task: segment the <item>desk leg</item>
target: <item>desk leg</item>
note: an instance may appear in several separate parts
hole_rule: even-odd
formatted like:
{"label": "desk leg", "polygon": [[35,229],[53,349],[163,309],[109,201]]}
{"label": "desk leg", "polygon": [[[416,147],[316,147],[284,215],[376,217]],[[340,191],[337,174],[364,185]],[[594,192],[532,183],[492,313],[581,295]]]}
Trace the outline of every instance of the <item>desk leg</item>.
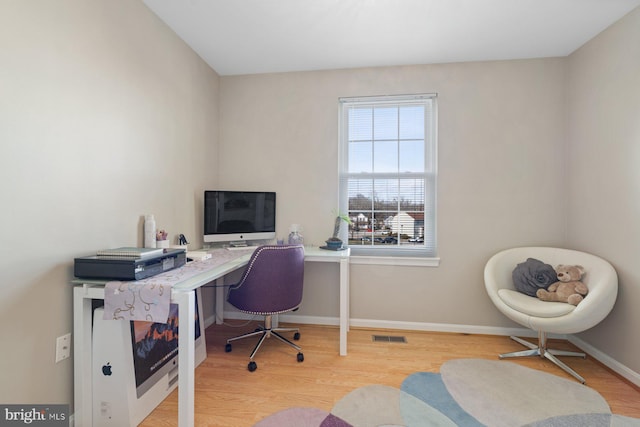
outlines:
{"label": "desk leg", "polygon": [[349,311],[350,305],[349,296],[350,298],[349,281],[349,264],[348,259],[340,260],[340,337],[340,348],[339,353],[342,357],[347,355],[347,333],[349,329],[349,323],[350,315]]}
{"label": "desk leg", "polygon": [[195,382],[194,378],[195,362],[194,346],[195,342],[194,336],[195,330],[194,320],[195,316],[195,291],[189,291],[185,292],[173,292],[173,298],[178,303],[179,317],[178,356],[179,369],[178,390],[178,427],[194,427],[194,418],[195,398],[194,394]]}
{"label": "desk leg", "polygon": [[215,307],[215,323],[220,325],[224,323],[224,311],[225,293],[224,280],[224,276],[215,280],[215,284],[216,286],[215,290],[216,294]]}
{"label": "desk leg", "polygon": [[91,371],[92,359],[92,300],[89,298],[85,298],[86,289],[82,286],[74,286],[73,298],[74,322],[73,326],[74,347],[74,413],[75,425],[79,427],[92,426],[92,385],[91,381],[92,375]]}

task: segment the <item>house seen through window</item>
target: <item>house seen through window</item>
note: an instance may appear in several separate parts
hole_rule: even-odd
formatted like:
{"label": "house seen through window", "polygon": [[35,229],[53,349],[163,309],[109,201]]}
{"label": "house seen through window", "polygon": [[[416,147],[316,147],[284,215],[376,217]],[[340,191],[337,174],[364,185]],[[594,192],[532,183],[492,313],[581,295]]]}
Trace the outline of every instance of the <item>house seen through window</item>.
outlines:
{"label": "house seen through window", "polygon": [[343,227],[343,240],[347,241],[354,254],[375,255],[436,256],[436,95],[412,95],[404,96],[345,98],[340,100],[341,115],[340,132],[340,211],[348,215],[351,220],[349,227]]}

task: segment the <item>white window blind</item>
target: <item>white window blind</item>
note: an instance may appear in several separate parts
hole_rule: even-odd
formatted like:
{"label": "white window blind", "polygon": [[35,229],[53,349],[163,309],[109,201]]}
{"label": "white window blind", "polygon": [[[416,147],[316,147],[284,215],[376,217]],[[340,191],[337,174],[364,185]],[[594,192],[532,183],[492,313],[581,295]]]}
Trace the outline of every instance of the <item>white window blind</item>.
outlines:
{"label": "white window blind", "polygon": [[347,228],[343,227],[341,238],[348,243],[355,255],[408,256],[435,257],[437,252],[436,239],[436,180],[437,176],[436,131],[436,96],[432,94],[421,95],[351,98],[340,98],[340,210],[351,218],[352,224]]}

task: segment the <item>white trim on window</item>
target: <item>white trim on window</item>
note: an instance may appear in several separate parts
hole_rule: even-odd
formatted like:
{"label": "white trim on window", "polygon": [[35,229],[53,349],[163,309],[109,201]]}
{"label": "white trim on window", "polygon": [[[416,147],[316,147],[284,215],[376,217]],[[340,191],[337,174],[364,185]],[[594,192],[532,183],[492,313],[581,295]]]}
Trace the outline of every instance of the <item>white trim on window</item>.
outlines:
{"label": "white trim on window", "polygon": [[339,133],[339,205],[341,213],[349,215],[356,224],[342,228],[341,238],[348,243],[354,257],[382,257],[430,260],[427,264],[438,265],[436,229],[437,159],[437,94],[405,95],[340,98]]}

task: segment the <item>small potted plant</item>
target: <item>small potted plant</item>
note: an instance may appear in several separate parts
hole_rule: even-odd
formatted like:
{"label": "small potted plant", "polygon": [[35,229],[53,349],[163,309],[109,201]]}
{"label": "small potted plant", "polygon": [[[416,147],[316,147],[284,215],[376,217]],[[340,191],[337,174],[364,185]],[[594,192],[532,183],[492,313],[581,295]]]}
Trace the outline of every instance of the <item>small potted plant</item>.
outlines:
{"label": "small potted plant", "polygon": [[342,248],[343,242],[338,236],[340,229],[342,221],[346,222],[348,224],[352,223],[351,219],[345,214],[340,214],[336,216],[334,224],[334,229],[332,237],[326,240],[326,249],[334,250],[338,250]]}

